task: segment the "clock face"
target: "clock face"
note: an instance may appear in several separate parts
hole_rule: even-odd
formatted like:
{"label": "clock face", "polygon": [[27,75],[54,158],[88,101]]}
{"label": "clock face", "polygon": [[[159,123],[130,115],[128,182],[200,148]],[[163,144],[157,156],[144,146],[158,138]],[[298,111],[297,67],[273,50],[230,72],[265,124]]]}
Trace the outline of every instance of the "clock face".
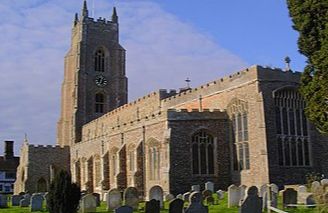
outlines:
{"label": "clock face", "polygon": [[95,77],[95,84],[100,87],[103,87],[107,85],[107,80],[104,76],[100,75],[99,75]]}

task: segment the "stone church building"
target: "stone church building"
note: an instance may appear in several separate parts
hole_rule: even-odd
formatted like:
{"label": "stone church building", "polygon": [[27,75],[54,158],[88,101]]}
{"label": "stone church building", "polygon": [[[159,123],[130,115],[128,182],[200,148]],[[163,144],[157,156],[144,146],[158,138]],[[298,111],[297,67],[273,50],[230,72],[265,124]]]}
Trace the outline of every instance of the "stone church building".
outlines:
{"label": "stone church building", "polygon": [[177,194],[189,191],[191,185],[213,181],[216,189],[224,189],[231,184],[258,185],[271,182],[279,185],[301,183],[305,182],[305,175],[313,171],[328,175],[328,138],[320,135],[304,116],[305,103],[298,91],[301,74],[290,70],[274,69],[255,65],[226,77],[214,80],[196,88],[187,88],[179,91],[171,90],[160,90],[128,103],[128,83],[125,68],[125,49],[119,44],[119,25],[115,7],[110,21],[101,18],[96,20],[88,16],[87,6],[85,1],[81,16],[76,14],[72,29],[71,46],[65,58],[65,70],[62,89],[61,113],[58,124],[57,146],[37,146],[24,143],[21,152],[21,159],[15,186],[15,194],[24,191],[46,191],[54,174],[60,169],[70,170],[74,181],[78,183],[83,190],[102,193],[113,188],[124,189],[130,186],[136,187],[142,196],[147,197],[149,190],[154,186],[161,186],[165,193]]}

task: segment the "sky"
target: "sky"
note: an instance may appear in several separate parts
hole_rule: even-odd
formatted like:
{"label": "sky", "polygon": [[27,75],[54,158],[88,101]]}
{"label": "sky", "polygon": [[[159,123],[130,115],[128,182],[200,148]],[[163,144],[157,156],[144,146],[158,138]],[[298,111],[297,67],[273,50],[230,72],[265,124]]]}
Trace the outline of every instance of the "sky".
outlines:
{"label": "sky", "polygon": [[[126,71],[129,81],[129,100],[131,101],[150,92],[163,88],[176,89],[186,86],[185,79],[190,77],[192,88],[243,69],[254,64],[284,68],[284,57],[290,56],[292,69],[301,71],[305,65],[305,58],[298,53],[297,43],[298,33],[292,27],[285,0],[232,0],[226,1],[208,0],[88,0],[89,14],[93,17],[110,18],[113,6],[117,6],[120,28],[120,42],[127,51]],[[0,0],[0,141],[15,140],[15,153],[18,154],[26,132],[30,144],[56,144],[56,126],[60,110],[60,89],[64,73],[63,59],[70,45],[70,35],[74,14],[81,11],[82,0]],[[0,144],[0,156],[3,151],[3,144]]]}

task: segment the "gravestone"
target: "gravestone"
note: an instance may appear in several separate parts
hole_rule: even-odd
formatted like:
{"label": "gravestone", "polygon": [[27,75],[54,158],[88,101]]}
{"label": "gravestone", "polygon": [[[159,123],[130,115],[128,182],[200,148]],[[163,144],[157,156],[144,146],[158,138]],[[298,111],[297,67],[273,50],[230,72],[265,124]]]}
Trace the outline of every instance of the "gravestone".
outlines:
{"label": "gravestone", "polygon": [[318,191],[321,187],[321,186],[320,182],[316,181],[315,181],[311,183],[311,192],[313,193],[317,193]]}
{"label": "gravestone", "polygon": [[300,204],[306,204],[306,200],[308,196],[312,194],[312,193],[307,192],[307,190],[306,186],[302,185],[298,187],[297,199],[297,203]]}
{"label": "gravestone", "polygon": [[305,204],[308,205],[312,205],[316,204],[313,194],[309,194],[306,198]]}
{"label": "gravestone", "polygon": [[33,194],[31,198],[30,204],[31,206],[31,212],[38,211],[42,211],[43,208],[42,207],[43,201],[44,199],[42,195],[40,194]]}
{"label": "gravestone", "polygon": [[125,189],[124,194],[124,199],[125,205],[132,207],[134,209],[138,209],[139,201],[138,192],[137,188],[133,187],[129,187]]}
{"label": "gravestone", "polygon": [[226,193],[222,190],[219,190],[215,193],[219,196],[218,197],[219,200],[224,198],[224,193]]}
{"label": "gravestone", "polygon": [[11,199],[12,206],[19,206],[20,201],[23,197],[20,195],[13,195]]}
{"label": "gravestone", "polygon": [[271,185],[270,183],[271,189],[271,191],[276,192],[274,193],[279,194],[279,188],[276,184],[272,183]]}
{"label": "gravestone", "polygon": [[233,206],[237,206],[239,204],[240,198],[240,188],[236,186],[233,184],[228,187],[228,208],[229,208]]}
{"label": "gravestone", "polygon": [[205,183],[205,190],[210,190],[213,194],[214,190],[214,183],[209,181]]}
{"label": "gravestone", "polygon": [[212,196],[212,191],[208,190],[205,190],[202,192],[203,198],[210,197]]}
{"label": "gravestone", "polygon": [[[278,203],[278,194],[272,191],[271,192],[271,206],[276,208]],[[263,197],[262,196],[263,202],[263,210],[267,208],[268,194],[269,191],[265,191]]]}
{"label": "gravestone", "polygon": [[95,197],[91,194],[86,194],[88,195],[83,196],[80,201],[80,209],[81,213],[96,212],[97,202],[96,197]]}
{"label": "gravestone", "polygon": [[263,197],[265,192],[267,191],[267,184],[263,184],[260,188],[259,197]]}
{"label": "gravestone", "polygon": [[122,206],[114,210],[114,213],[133,213],[133,208],[129,206]]}
{"label": "gravestone", "polygon": [[183,195],[182,194],[178,194],[176,197],[177,199],[181,199],[184,200],[183,197]]}
{"label": "gravestone", "polygon": [[0,208],[7,208],[8,206],[8,199],[7,195],[1,194],[0,195]]}
{"label": "gravestone", "polygon": [[173,194],[168,194],[166,195],[165,195],[164,199],[166,199],[164,200],[168,202],[174,199],[175,198]]}
{"label": "gravestone", "polygon": [[169,213],[181,213],[183,212],[184,202],[182,199],[179,199],[177,198],[173,200],[169,203]]}
{"label": "gravestone", "polygon": [[28,207],[30,203],[30,199],[24,198],[20,200],[20,205],[18,206],[23,207]]}
{"label": "gravestone", "polygon": [[184,200],[184,202],[188,202],[189,200],[190,194],[192,193],[189,192],[187,192],[182,195],[182,200]]}
{"label": "gravestone", "polygon": [[92,193],[92,195],[96,198],[97,206],[98,208],[100,205],[100,194],[96,193]]}
{"label": "gravestone", "polygon": [[152,199],[160,201],[160,206],[162,209],[163,205],[163,189],[159,186],[155,186],[151,188],[149,192],[149,200],[153,200]]}
{"label": "gravestone", "polygon": [[247,196],[243,203],[242,204],[240,209],[240,213],[261,213],[262,211],[262,200],[258,195],[258,190],[256,186],[251,186],[247,191]]}
{"label": "gravestone", "polygon": [[24,195],[24,199],[28,200],[29,203],[30,201],[31,197],[32,196],[28,193]]}
{"label": "gravestone", "polygon": [[117,189],[112,189],[107,193],[106,198],[107,208],[107,212],[109,210],[113,210],[121,206],[122,201],[121,192]]}
{"label": "gravestone", "polygon": [[200,186],[198,185],[192,185],[191,187],[191,191],[194,192],[200,192]]}
{"label": "gravestone", "polygon": [[153,199],[151,200],[146,202],[145,205],[145,213],[160,213],[160,201],[158,200]]}
{"label": "gravestone", "polygon": [[322,186],[327,185],[328,185],[328,179],[322,179],[320,182]]}
{"label": "gravestone", "polygon": [[246,197],[246,194],[247,186],[243,185],[241,185],[240,187],[239,185],[240,193],[240,199],[239,204],[240,206],[245,199]]}
{"label": "gravestone", "polygon": [[282,195],[283,199],[282,197],[283,205],[285,207],[287,207],[287,205],[292,204],[297,204],[297,191],[291,188],[286,188],[288,189],[283,190]]}
{"label": "gravestone", "polygon": [[202,194],[199,192],[193,192],[190,196],[189,201],[190,203],[185,212],[186,213],[208,213],[208,209],[206,205],[205,207],[202,202],[203,201]]}
{"label": "gravestone", "polygon": [[307,190],[306,186],[302,185],[298,187],[298,191],[299,193],[303,193],[307,192]]}
{"label": "gravestone", "polygon": [[214,198],[211,196],[207,196],[205,199],[205,200],[208,206],[209,205],[214,205]]}

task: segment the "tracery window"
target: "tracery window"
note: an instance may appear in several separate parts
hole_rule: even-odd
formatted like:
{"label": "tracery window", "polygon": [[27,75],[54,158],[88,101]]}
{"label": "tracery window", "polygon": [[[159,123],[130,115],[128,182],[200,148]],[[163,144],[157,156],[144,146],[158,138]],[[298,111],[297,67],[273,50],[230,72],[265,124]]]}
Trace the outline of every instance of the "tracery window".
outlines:
{"label": "tracery window", "polygon": [[237,99],[233,99],[228,107],[229,112],[231,120],[232,128],[232,141],[231,139],[232,144],[231,146],[232,150],[232,154],[233,170],[237,171],[246,170],[250,169],[249,143],[248,130],[248,113],[247,102]]}
{"label": "tracery window", "polygon": [[95,96],[95,112],[98,113],[103,113],[104,111],[104,94],[101,93],[97,93]]}
{"label": "tracery window", "polygon": [[100,72],[104,72],[105,68],[105,54],[103,50],[102,49],[98,49],[95,54],[94,57],[94,65],[95,71]]}
{"label": "tracery window", "polygon": [[213,175],[214,173],[214,141],[213,136],[212,136],[203,130],[192,136],[192,164],[193,174],[196,175]]}
{"label": "tracery window", "polygon": [[295,167],[300,166],[310,166],[310,158],[308,130],[308,122],[305,116],[304,111],[305,103],[303,99],[299,93],[294,89],[286,89],[275,92],[274,97],[275,102],[276,128],[277,142],[278,150],[279,166],[291,166]]}

